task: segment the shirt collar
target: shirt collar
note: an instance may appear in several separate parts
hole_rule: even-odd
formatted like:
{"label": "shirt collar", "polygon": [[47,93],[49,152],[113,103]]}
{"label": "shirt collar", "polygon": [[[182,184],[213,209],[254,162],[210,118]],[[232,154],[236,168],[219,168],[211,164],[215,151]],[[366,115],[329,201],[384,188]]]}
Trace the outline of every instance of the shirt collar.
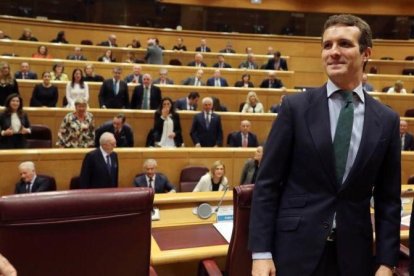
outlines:
{"label": "shirt collar", "polygon": [[[329,99],[332,95],[332,94],[341,89],[337,86],[329,79],[328,79],[326,87],[327,89],[327,96]],[[365,102],[365,98],[362,86],[362,83],[360,83],[357,87],[353,89],[353,92],[358,96],[359,100],[363,103]]]}
{"label": "shirt collar", "polygon": [[106,162],[106,156],[110,156],[110,154],[109,154],[103,150],[104,149],[100,146],[99,148]]}

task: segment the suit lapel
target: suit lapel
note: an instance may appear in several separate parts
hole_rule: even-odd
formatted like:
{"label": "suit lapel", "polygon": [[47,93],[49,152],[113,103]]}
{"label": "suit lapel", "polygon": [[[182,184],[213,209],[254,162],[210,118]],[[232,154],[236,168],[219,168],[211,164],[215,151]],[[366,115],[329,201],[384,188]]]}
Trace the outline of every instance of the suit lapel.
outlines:
{"label": "suit lapel", "polygon": [[331,181],[330,182],[338,188],[335,173],[335,163],[333,147],[331,135],[328,101],[326,89],[326,85],[323,88],[315,91],[309,92],[310,102],[309,108],[305,113],[306,117],[305,118],[314,144],[324,169]]}

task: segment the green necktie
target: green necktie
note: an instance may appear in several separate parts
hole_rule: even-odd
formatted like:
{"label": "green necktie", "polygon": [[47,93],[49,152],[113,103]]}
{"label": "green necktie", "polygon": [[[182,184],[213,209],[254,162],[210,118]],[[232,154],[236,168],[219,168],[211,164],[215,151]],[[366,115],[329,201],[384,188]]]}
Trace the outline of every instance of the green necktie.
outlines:
{"label": "green necktie", "polygon": [[142,109],[146,109],[145,110],[149,108],[148,105],[148,88],[146,87],[144,87],[144,93],[143,98]]}
{"label": "green necktie", "polygon": [[345,103],[340,112],[338,120],[333,144],[335,156],[335,160],[337,181],[340,184],[342,184],[343,178],[345,171],[347,160],[351,137],[352,131],[354,114],[353,93],[352,91],[345,91],[341,90],[337,92],[342,96]]}

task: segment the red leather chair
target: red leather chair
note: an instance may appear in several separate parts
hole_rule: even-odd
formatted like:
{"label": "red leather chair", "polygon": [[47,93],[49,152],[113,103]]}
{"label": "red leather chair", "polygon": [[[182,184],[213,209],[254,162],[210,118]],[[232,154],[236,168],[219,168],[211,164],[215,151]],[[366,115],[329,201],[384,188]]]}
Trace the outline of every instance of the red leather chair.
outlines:
{"label": "red leather chair", "polygon": [[26,142],[27,140],[27,147],[30,148],[51,148],[52,146],[52,134],[50,129],[48,126],[44,125],[33,124],[32,126],[31,124],[31,134],[27,135]]}
{"label": "red leather chair", "polygon": [[414,184],[414,175],[410,175],[407,180],[407,184]]}
{"label": "red leather chair", "polygon": [[247,185],[236,186],[233,191],[233,200],[234,212],[233,231],[229,246],[224,273],[222,273],[215,262],[210,259],[201,261],[199,267],[199,276],[213,275],[216,276],[220,275],[237,276],[251,276],[252,264],[251,252],[247,249],[248,239],[251,202],[254,185],[250,184]]}
{"label": "red leather chair", "polygon": [[181,170],[179,184],[181,193],[182,192],[192,192],[196,185],[200,179],[205,173],[209,171],[210,170],[206,167],[202,166],[187,166]]}
{"label": "red leather chair", "polygon": [[401,244],[400,247],[400,256],[398,264],[395,270],[395,271],[394,275],[399,276],[410,276],[409,269],[410,265],[409,258],[409,249],[405,246]]}
{"label": "red leather chair", "polygon": [[404,117],[414,117],[414,109],[409,109],[405,111]]}
{"label": "red leather chair", "polygon": [[41,276],[54,275],[66,276],[101,275],[150,275],[151,216],[154,195],[152,189],[144,188],[114,188],[112,189],[98,189],[51,192],[6,196],[0,198],[0,252],[6,256],[16,269],[19,275]]}
{"label": "red leather chair", "polygon": [[71,178],[69,186],[70,188],[70,190],[79,189],[80,189],[80,176],[75,176]]}

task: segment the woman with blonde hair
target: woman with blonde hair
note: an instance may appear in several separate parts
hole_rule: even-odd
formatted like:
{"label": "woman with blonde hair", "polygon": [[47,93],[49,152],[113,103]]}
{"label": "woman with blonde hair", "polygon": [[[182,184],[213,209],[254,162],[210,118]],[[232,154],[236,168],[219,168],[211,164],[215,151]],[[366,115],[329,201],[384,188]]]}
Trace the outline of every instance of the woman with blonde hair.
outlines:
{"label": "woman with blonde hair", "polygon": [[213,164],[209,172],[202,176],[193,191],[194,192],[220,191],[224,190],[227,187],[228,183],[227,177],[225,175],[225,168],[224,163],[220,160],[216,160]]}
{"label": "woman with blonde hair", "polygon": [[7,62],[4,62],[0,63],[0,106],[4,106],[5,105],[5,101],[8,96],[12,94],[19,94],[18,84],[17,83],[10,70],[10,66]]}
{"label": "woman with blonde hair", "polygon": [[259,99],[255,91],[250,91],[247,96],[246,98],[246,102],[243,107],[241,112],[244,113],[264,113],[264,109],[262,104]]}

